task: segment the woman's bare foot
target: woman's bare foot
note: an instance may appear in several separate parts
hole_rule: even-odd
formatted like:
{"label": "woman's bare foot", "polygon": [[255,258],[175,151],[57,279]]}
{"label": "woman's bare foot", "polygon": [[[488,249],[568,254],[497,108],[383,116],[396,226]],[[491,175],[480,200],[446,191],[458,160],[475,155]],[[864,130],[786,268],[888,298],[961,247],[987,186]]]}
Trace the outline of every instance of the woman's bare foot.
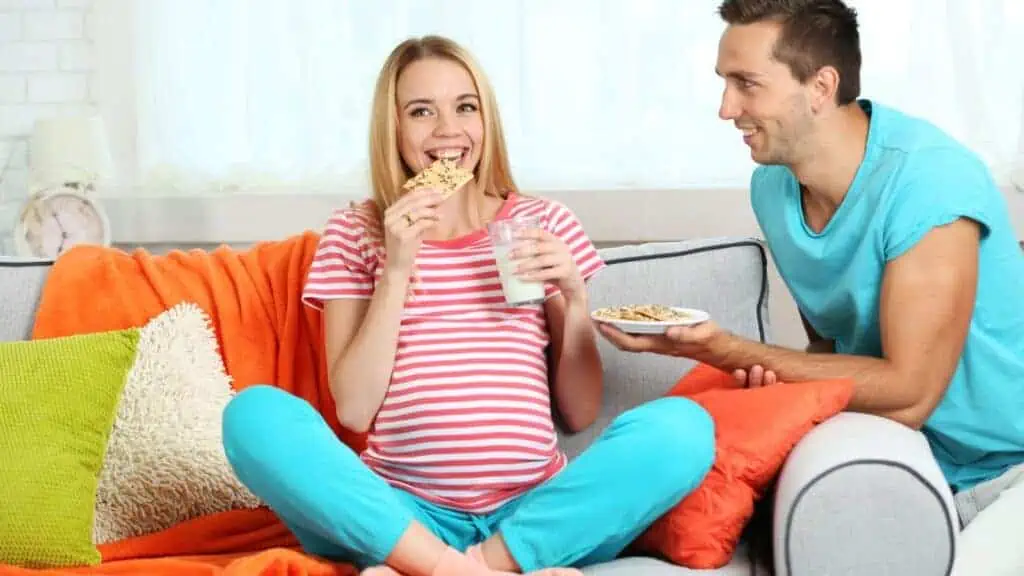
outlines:
{"label": "woman's bare foot", "polygon": [[[527,573],[527,576],[582,576],[582,572],[574,568],[547,568]],[[471,547],[467,550],[466,555],[477,561],[482,565],[487,566],[487,562],[483,550],[482,545],[476,545]],[[496,570],[491,569],[493,574],[508,575],[517,573],[515,572]],[[511,556],[509,555],[510,562],[515,562],[511,560]]]}
{"label": "woman's bare foot", "polygon": [[[486,563],[478,546],[472,548],[464,555],[450,548],[435,569],[433,576],[518,576],[518,573],[491,569]],[[526,576],[582,576],[582,572],[576,569],[568,568],[549,568],[528,573]],[[387,565],[380,565],[368,568],[360,572],[360,576],[405,576]]]}
{"label": "woman's bare foot", "polygon": [[359,576],[403,576],[401,573],[386,565],[380,565],[365,569],[360,572]]}
{"label": "woman's bare foot", "polygon": [[[489,559],[485,554],[483,545],[473,546],[464,554],[446,545],[415,521],[401,538],[395,548],[383,564],[364,569],[359,576],[517,576],[520,570],[500,538],[492,539],[488,547],[491,554],[497,554],[496,559]],[[581,571],[570,568],[549,568],[528,573],[532,576],[583,576]]]}

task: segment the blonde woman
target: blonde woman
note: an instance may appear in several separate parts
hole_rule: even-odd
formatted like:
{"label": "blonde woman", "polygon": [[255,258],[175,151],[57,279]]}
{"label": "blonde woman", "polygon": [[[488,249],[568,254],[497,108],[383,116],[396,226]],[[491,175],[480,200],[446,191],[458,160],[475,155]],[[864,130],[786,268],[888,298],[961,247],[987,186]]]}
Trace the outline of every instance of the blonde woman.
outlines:
{"label": "blonde woman", "polygon": [[[552,410],[572,432],[593,424],[602,399],[602,368],[590,315],[585,282],[605,265],[572,212],[559,202],[519,195],[511,174],[495,97],[484,74],[466,51],[446,38],[426,37],[402,42],[385,61],[375,90],[370,141],[373,201],[336,211],[327,224],[304,291],[304,302],[324,311],[330,387],[342,426],[368,434],[368,448],[359,455],[340,442],[310,404],[275,387],[258,385],[241,392],[226,409],[224,420],[225,451],[238,476],[282,518],[309,553],[355,563],[369,574],[425,576],[484,575],[526,572],[553,575],[579,574],[574,568],[612,559],[655,520],[700,483],[713,461],[713,424],[698,405],[681,398],[661,399],[623,413],[572,463],[558,448]],[[536,304],[510,307],[503,300],[486,223],[521,216],[539,216],[539,227],[529,230],[513,254],[522,277],[545,282],[545,300]],[[402,190],[403,183],[444,155],[476,176],[448,199],[431,189]]]}

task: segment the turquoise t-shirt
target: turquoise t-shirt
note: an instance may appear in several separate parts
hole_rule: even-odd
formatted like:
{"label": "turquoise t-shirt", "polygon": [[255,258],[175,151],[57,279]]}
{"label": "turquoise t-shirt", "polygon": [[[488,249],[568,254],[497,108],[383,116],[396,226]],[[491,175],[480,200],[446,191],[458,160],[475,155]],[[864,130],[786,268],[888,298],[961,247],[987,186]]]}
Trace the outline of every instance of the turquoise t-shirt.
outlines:
{"label": "turquoise t-shirt", "polygon": [[885,264],[913,247],[930,229],[966,216],[982,225],[977,296],[967,340],[948,391],[922,429],[948,481],[957,491],[994,477],[1024,459],[1024,259],[1001,192],[977,156],[930,123],[863,99],[859,104],[871,115],[865,157],[846,196],[825,228],[817,234],[805,224],[799,183],[788,167],[763,165],[755,170],[751,184],[752,205],[776,265],[802,313],[818,334],[835,341],[837,353],[882,357],[878,303]]}

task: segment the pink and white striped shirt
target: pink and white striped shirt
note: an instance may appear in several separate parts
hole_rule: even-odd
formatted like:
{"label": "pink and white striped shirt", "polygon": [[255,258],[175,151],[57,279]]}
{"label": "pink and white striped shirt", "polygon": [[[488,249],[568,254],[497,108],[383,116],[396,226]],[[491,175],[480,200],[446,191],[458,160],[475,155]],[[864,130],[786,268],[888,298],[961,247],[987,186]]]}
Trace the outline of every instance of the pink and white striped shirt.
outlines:
{"label": "pink and white striped shirt", "polygon": [[[564,467],[567,458],[558,448],[552,416],[546,351],[550,338],[542,304],[512,308],[504,302],[490,240],[483,229],[453,240],[424,242],[416,257],[413,293],[404,309],[390,386],[369,433],[362,461],[391,484],[440,505],[474,513],[488,513],[552,476]],[[319,309],[328,300],[342,298],[370,298],[382,273],[383,250],[377,235],[366,232],[373,224],[364,208],[339,209],[329,220],[309,272],[302,300]],[[541,226],[566,242],[583,277],[588,279],[605,265],[574,214],[560,203],[544,199],[510,195],[495,218],[540,215]],[[545,288],[548,298],[558,291],[550,284]]]}

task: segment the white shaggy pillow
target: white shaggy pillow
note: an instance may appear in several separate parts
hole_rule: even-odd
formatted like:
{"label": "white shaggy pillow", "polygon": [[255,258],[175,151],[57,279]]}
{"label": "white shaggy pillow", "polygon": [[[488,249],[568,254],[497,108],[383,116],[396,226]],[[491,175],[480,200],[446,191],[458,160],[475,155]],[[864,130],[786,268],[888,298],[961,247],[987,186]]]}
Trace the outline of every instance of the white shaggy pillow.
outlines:
{"label": "white shaggy pillow", "polygon": [[204,515],[233,509],[258,507],[261,502],[239,482],[227,462],[222,445],[222,411],[234,394],[217,348],[217,342],[204,310],[191,303],[181,303],[154,318],[141,329],[136,356],[122,395],[99,480],[94,525],[94,543],[101,544],[160,531],[181,522]]}

